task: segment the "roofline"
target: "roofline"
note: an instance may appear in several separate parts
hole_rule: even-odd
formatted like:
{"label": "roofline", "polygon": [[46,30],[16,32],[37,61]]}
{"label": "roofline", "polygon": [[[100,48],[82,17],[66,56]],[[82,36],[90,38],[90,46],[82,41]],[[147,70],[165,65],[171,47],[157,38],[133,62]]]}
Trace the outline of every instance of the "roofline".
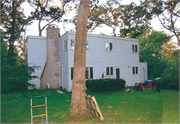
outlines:
{"label": "roofline", "polygon": [[26,41],[28,39],[41,39],[46,40],[46,37],[42,36],[37,36],[29,35],[26,37]]}
{"label": "roofline", "polygon": [[[133,38],[118,37],[112,36],[103,35],[97,34],[93,34],[87,33],[87,37],[95,37],[108,39],[123,40],[130,41],[134,41],[139,42],[139,39]],[[46,37],[42,36],[36,36],[28,35],[26,39],[26,40],[30,38],[31,39],[44,39],[45,41]],[[74,35],[77,33],[73,31],[66,31],[63,35],[59,36],[61,37],[66,34],[68,33],[68,35]]]}
{"label": "roofline", "polygon": [[[102,35],[98,34],[93,34],[87,33],[87,37],[95,37],[109,39],[122,40],[130,41],[134,41],[139,42],[139,39],[133,38],[117,37],[113,36]],[[68,33],[70,35],[75,35],[76,33],[72,31],[69,31],[64,34]]]}

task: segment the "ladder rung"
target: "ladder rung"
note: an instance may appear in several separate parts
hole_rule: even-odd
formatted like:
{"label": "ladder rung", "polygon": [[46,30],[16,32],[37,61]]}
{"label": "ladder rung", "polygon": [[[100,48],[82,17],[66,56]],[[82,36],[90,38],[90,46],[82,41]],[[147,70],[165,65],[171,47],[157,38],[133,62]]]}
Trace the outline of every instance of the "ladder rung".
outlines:
{"label": "ladder rung", "polygon": [[40,114],[42,115],[31,116],[31,118],[37,117],[45,115],[48,115],[46,114]]}
{"label": "ladder rung", "polygon": [[31,106],[31,108],[39,107],[46,106],[48,105],[46,104],[43,105]]}

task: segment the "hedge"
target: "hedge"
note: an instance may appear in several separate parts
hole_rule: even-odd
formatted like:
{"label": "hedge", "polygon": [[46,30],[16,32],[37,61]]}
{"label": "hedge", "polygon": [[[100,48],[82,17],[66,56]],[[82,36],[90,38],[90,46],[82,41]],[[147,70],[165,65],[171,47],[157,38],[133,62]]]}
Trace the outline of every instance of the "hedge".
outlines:
{"label": "hedge", "polygon": [[87,89],[92,91],[93,92],[99,93],[106,92],[110,92],[117,91],[121,90],[125,88],[125,82],[126,84],[125,80],[121,79],[95,79],[93,80],[87,80],[86,83],[86,87]]}

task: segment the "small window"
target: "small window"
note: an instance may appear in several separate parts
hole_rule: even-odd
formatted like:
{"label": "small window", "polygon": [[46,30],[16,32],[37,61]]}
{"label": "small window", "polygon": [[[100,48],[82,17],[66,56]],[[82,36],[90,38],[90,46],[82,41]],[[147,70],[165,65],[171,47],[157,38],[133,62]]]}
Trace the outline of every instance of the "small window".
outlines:
{"label": "small window", "polygon": [[86,45],[86,49],[89,49],[88,42],[87,40]]}
{"label": "small window", "polygon": [[113,67],[106,67],[106,75],[113,75]]}
{"label": "small window", "polygon": [[90,67],[90,79],[93,79],[93,67]]}
{"label": "small window", "polygon": [[138,53],[136,52],[138,52],[138,48],[137,45],[132,45],[132,52]]}
{"label": "small window", "polygon": [[110,74],[113,75],[113,67],[110,67]]}
{"label": "small window", "polygon": [[86,67],[85,74],[85,79],[93,79],[93,67]]}
{"label": "small window", "polygon": [[106,43],[106,51],[112,51],[113,47],[112,43]]}
{"label": "small window", "polygon": [[67,40],[64,40],[64,50],[67,50]]}
{"label": "small window", "polygon": [[88,79],[88,67],[86,67],[85,74],[85,79]]}
{"label": "small window", "polygon": [[132,70],[133,74],[138,74],[138,67],[132,67]]}
{"label": "small window", "polygon": [[74,49],[75,43],[76,42],[72,39],[71,38],[70,43],[71,49]]}
{"label": "small window", "polygon": [[71,80],[73,80],[73,67],[71,67]]}

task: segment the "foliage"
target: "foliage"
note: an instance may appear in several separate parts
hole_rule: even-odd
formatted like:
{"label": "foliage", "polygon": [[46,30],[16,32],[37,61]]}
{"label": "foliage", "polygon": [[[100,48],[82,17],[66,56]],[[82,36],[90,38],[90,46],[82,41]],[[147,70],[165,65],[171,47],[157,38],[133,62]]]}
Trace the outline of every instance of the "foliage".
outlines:
{"label": "foliage", "polygon": [[179,40],[180,34],[179,21],[178,21],[180,18],[180,10],[179,12],[177,8],[176,10],[176,7],[180,2],[179,0],[165,0],[167,1],[159,0],[154,1],[150,0],[146,0],[146,5],[149,6],[148,9],[150,12],[154,14],[158,18],[160,22],[163,27],[164,28],[172,33],[173,33],[173,34],[177,39],[178,43],[180,43],[180,38]]}
{"label": "foliage", "polygon": [[176,61],[170,64],[169,65],[165,70],[162,75],[162,79],[160,80],[155,81],[155,82],[160,88],[165,89],[172,89],[179,90],[179,61],[177,58]]}
{"label": "foliage", "polygon": [[132,2],[131,4],[127,5],[122,5],[121,8],[121,15],[120,17],[123,23],[121,26],[120,31],[120,35],[121,37],[125,37],[127,36],[133,38],[135,38],[139,36],[144,32],[149,29],[150,23],[151,18],[152,20],[152,13],[150,13],[147,9],[147,7],[145,3],[141,1],[141,3],[138,7],[135,3]]}
{"label": "foliage", "polygon": [[38,77],[36,76],[31,76],[31,74],[35,72],[34,70],[39,67],[35,66],[29,67],[25,65],[12,66],[8,65],[5,65],[1,67],[1,92],[3,93],[12,92],[21,91],[21,92],[26,90],[28,89],[28,85],[33,86],[35,86],[30,84],[29,85],[28,80],[30,80]]}
{"label": "foliage", "polygon": [[148,64],[148,77],[149,79],[153,79],[157,77],[161,77],[169,62],[170,61],[166,58],[165,58],[163,53],[162,52],[164,48],[163,45],[168,43],[170,41],[170,37],[168,37],[165,33],[156,31],[151,31],[153,32],[145,32],[145,33],[142,37],[138,38],[140,39],[139,45],[139,49],[140,61],[143,62],[147,62]]}
{"label": "foliage", "polygon": [[17,64],[16,57],[17,59],[17,51],[14,44],[15,42],[16,41],[22,38],[21,36],[22,34],[25,30],[25,25],[28,25],[30,20],[28,19],[30,18],[26,18],[21,7],[21,4],[25,1],[23,0],[18,0],[14,1],[10,0],[2,0],[1,3],[1,25],[2,31],[1,29],[2,34],[1,37],[2,42],[8,46],[8,50],[7,61],[8,64],[12,65],[12,66]]}
{"label": "foliage", "polygon": [[[31,17],[30,15],[31,20],[38,20],[38,24],[39,34],[40,37],[42,35],[42,31],[49,25],[56,21],[60,21],[62,17],[65,13],[65,7],[68,2],[73,1],[71,0],[60,0],[60,6],[57,6],[57,4],[53,4],[54,1],[52,0],[28,0],[29,5],[30,4],[34,11],[31,11]],[[42,21],[46,21],[46,24],[45,25],[41,27],[41,25]],[[69,8],[71,8],[70,6]]]}
{"label": "foliage", "polygon": [[104,92],[110,92],[117,91],[121,90],[125,88],[125,82],[126,84],[125,80],[121,79],[98,79],[96,80],[88,80],[86,81],[86,85],[87,89],[92,91],[93,92],[101,93]]}
{"label": "foliage", "polygon": [[[87,25],[88,31],[92,31],[97,27],[101,27],[99,26],[105,25],[111,28],[112,28],[112,35],[115,36],[128,37],[135,38],[140,35],[146,30],[149,29],[150,23],[150,22],[152,15],[148,10],[147,12],[147,5],[142,2],[141,3],[139,6],[132,2],[131,4],[127,5],[123,5],[117,0],[106,0],[108,1],[104,4],[99,5],[97,1],[96,4],[90,8],[90,10],[88,18],[88,27]],[[75,16],[72,22],[76,25],[77,16]],[[119,33],[115,32],[119,29]]]}

